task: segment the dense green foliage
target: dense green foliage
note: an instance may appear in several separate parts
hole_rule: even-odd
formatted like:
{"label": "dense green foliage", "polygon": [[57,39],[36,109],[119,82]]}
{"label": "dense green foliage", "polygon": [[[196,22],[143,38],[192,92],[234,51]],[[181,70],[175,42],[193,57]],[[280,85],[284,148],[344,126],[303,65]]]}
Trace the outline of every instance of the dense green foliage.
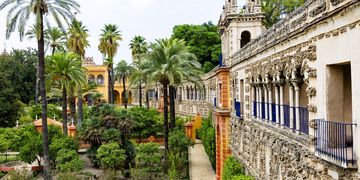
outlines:
{"label": "dense green foliage", "polygon": [[162,128],[162,117],[160,113],[155,109],[147,109],[143,107],[135,106],[137,107],[132,107],[129,111],[130,114],[133,118],[134,124],[133,135],[141,137],[148,137],[151,135],[156,135],[157,132],[161,132]]}
{"label": "dense green foliage", "polygon": [[173,28],[172,38],[184,39],[187,46],[190,46],[190,51],[197,56],[198,60],[202,65],[204,72],[208,72],[220,63],[218,59],[221,52],[221,39],[216,25],[212,24],[212,22],[208,22],[201,25],[192,25],[186,24],[182,25],[178,25]]}
{"label": "dense green foliage", "polygon": [[225,180],[235,180],[233,179],[240,180],[251,180],[255,179],[249,176],[245,176],[244,168],[236,159],[232,157],[229,157],[225,160],[222,175],[222,179]]}
{"label": "dense green foliage", "polygon": [[[18,95],[23,103],[27,104],[31,101],[33,101],[35,97],[36,75],[36,67],[38,58],[37,57],[37,51],[33,49],[28,49],[26,50],[14,50],[8,55],[0,55],[0,67],[1,77],[6,79],[11,83],[6,87],[12,87],[14,95]],[[5,96],[0,95],[1,98]]]}
{"label": "dense green foliage", "polygon": [[0,73],[0,127],[13,127],[16,125],[16,121],[19,119],[20,115],[21,105],[19,101],[19,96],[15,92],[11,85],[10,81],[6,79],[6,78],[3,73]]}
{"label": "dense green foliage", "polygon": [[56,168],[61,171],[66,172],[76,172],[81,170],[82,169],[83,169],[84,162],[81,160],[79,155],[76,150],[65,149],[61,149],[61,150],[57,152],[56,164]]}
{"label": "dense green foliage", "polygon": [[158,144],[154,143],[148,143],[146,144],[141,144],[137,146],[136,156],[135,161],[136,159],[136,167],[132,170],[132,174],[133,178],[138,179],[156,179],[156,177],[162,177],[160,176],[163,171],[163,166],[161,160],[162,156],[160,152],[160,148]]}
{"label": "dense green foliage", "polygon": [[209,157],[210,160],[213,168],[214,170],[216,167],[216,146],[215,133],[215,129],[212,124],[212,118],[211,116],[207,118],[203,118],[202,125],[201,129],[199,131],[200,137],[202,141],[206,152]]}
{"label": "dense green foliage", "polygon": [[[61,115],[61,109],[59,109],[57,105],[53,104],[48,104],[47,109],[48,117],[53,119],[60,120],[62,118]],[[32,105],[30,110],[29,113],[30,117],[34,120],[36,119],[34,118],[41,119],[41,105]]]}
{"label": "dense green foliage", "polygon": [[125,155],[125,150],[121,149],[118,143],[112,143],[108,144],[105,144],[101,145],[97,151],[97,157],[100,161],[101,162],[101,166],[105,169],[109,169],[114,170],[119,169],[122,167],[124,167],[125,163],[126,156]]}
{"label": "dense green foliage", "polygon": [[266,28],[269,28],[280,20],[281,20],[281,16],[287,15],[298,7],[304,4],[305,0],[262,0],[261,2],[262,6],[262,10],[265,14],[265,19],[264,17],[263,23]]}

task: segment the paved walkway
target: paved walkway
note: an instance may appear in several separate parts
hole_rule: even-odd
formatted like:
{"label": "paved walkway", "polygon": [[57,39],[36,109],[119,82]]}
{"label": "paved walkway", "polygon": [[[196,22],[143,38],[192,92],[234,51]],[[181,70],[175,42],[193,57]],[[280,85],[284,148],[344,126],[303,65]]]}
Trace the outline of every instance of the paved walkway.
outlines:
{"label": "paved walkway", "polygon": [[202,141],[196,140],[194,147],[190,147],[189,150],[189,157],[190,179],[193,180],[215,180],[216,178],[214,171],[211,166],[210,160],[209,159],[201,142]]}

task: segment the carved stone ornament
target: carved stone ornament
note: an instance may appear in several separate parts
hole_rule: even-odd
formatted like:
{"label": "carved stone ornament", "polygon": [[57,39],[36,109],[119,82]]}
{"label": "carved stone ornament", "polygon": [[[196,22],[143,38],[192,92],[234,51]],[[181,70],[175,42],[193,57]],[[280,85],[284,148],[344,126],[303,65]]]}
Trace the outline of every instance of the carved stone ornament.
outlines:
{"label": "carved stone ornament", "polygon": [[316,46],[314,45],[310,46],[309,47],[307,53],[307,58],[308,60],[313,62],[316,61],[317,57],[316,52]]}
{"label": "carved stone ornament", "polygon": [[246,86],[245,88],[245,92],[248,93],[250,92],[250,90],[249,86]]}
{"label": "carved stone ornament", "polygon": [[315,87],[309,87],[306,89],[307,95],[310,99],[311,98],[316,97],[317,91]]}
{"label": "carved stone ornament", "polygon": [[311,119],[309,122],[309,127],[315,129],[317,129],[316,120],[315,119]]}
{"label": "carved stone ornament", "polygon": [[317,70],[314,68],[309,68],[307,69],[308,77],[309,78],[317,78]]}
{"label": "carved stone ornament", "polygon": [[317,107],[313,104],[308,104],[308,108],[309,112],[313,113],[317,113]]}

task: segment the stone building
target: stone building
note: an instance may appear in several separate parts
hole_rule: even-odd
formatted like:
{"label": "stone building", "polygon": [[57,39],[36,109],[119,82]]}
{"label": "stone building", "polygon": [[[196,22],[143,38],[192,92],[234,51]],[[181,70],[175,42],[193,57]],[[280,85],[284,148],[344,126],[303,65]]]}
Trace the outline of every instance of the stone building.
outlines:
{"label": "stone building", "polygon": [[[108,100],[108,95],[109,97],[108,89],[109,73],[106,65],[96,65],[92,58],[85,58],[83,62],[83,66],[85,67],[87,71],[88,81],[91,82],[95,82],[97,85],[96,91],[102,94],[103,94],[103,99],[106,103]],[[124,92],[122,83],[117,80],[115,81],[114,90],[114,104],[120,106],[124,104]],[[127,103],[132,104],[133,96],[128,82],[127,80],[125,86],[129,94],[128,93],[129,98]],[[91,96],[89,96],[85,94],[85,99],[90,106],[92,103]]]}
{"label": "stone building", "polygon": [[360,112],[360,91],[360,4],[359,0],[309,0],[301,7],[267,30],[260,24],[264,16],[261,10],[260,0],[249,0],[243,9],[239,10],[236,0],[226,0],[219,22],[222,44],[222,58],[219,66],[203,77],[204,87],[200,87],[187,83],[177,87],[177,113],[191,115],[198,113],[205,115],[212,113],[216,131],[217,157],[216,178],[221,179],[223,161],[231,154],[244,164],[247,173],[259,179],[359,179],[358,162],[360,151],[360,131],[358,127]]}

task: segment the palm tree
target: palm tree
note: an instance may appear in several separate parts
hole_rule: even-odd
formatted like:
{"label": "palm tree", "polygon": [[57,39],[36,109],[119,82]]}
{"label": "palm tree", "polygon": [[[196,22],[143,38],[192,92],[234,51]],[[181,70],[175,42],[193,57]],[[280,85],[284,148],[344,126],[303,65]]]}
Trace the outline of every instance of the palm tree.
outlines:
{"label": "palm tree", "polygon": [[17,26],[17,28],[20,36],[20,40],[22,40],[25,34],[25,28],[32,14],[35,18],[36,30],[36,36],[38,43],[38,53],[39,65],[40,92],[42,104],[42,121],[44,161],[44,179],[51,179],[50,172],[49,142],[48,136],[47,121],[47,103],[46,99],[45,76],[45,54],[44,45],[45,47],[44,38],[44,19],[46,22],[47,15],[54,17],[55,21],[59,27],[63,27],[61,19],[64,19],[67,23],[67,20],[73,17],[73,12],[78,10],[80,6],[76,1],[72,0],[58,0],[54,1],[36,0],[4,0],[0,5],[0,11],[7,7],[11,6],[7,16],[6,31],[6,37],[9,38],[11,34],[15,31]]}
{"label": "palm tree", "polygon": [[114,103],[114,99],[113,95],[114,91],[114,84],[113,59],[117,52],[119,45],[119,41],[123,40],[122,39],[121,33],[118,29],[118,26],[113,24],[106,24],[103,30],[101,31],[103,32],[100,36],[100,43],[98,47],[99,50],[104,56],[106,66],[107,64],[109,77],[108,86],[108,95],[109,93],[108,99],[108,103],[113,104]]}
{"label": "palm tree", "polygon": [[[141,56],[147,52],[148,45],[144,37],[140,36],[135,36],[131,41],[129,45],[132,51],[133,63],[134,63],[137,70],[137,78],[134,79],[135,81],[136,79],[139,85],[139,105],[142,106],[142,83],[145,82],[143,78],[143,75],[139,74],[143,72],[141,62]],[[146,92],[147,104],[147,106],[149,106],[148,101],[148,92]]]}
{"label": "palm tree", "polygon": [[133,67],[134,67],[130,77],[130,80],[131,84],[138,85],[139,85],[139,105],[142,106],[142,84],[145,83],[146,97],[146,101],[147,109],[149,109],[149,99],[147,87],[149,85],[147,76],[147,64],[142,61],[139,58],[139,60],[133,63]]}
{"label": "palm tree", "polygon": [[54,84],[59,86],[62,91],[62,104],[63,126],[63,131],[66,136],[68,133],[67,124],[68,126],[67,119],[68,121],[67,114],[67,92],[71,87],[73,83],[80,85],[85,85],[87,81],[86,75],[85,68],[82,67],[82,63],[77,54],[71,53],[57,53],[47,58],[47,65],[46,63],[48,85]]}
{"label": "palm tree", "polygon": [[56,51],[60,52],[64,52],[65,51],[66,39],[65,33],[60,30],[60,29],[56,27],[54,27],[47,29],[45,32],[45,45],[49,48],[51,48],[51,54],[54,55]]}
{"label": "palm tree", "polygon": [[124,99],[125,97],[124,102],[125,108],[127,108],[128,99],[128,95],[125,84],[126,84],[126,80],[130,75],[132,71],[133,67],[126,62],[125,60],[121,60],[117,65],[115,69],[116,75],[118,78],[119,76],[119,80],[122,80],[123,87]]}
{"label": "palm tree", "polygon": [[[194,54],[189,53],[189,49],[185,44],[184,40],[172,39],[162,39],[155,42],[157,43],[151,44],[150,48],[149,53],[145,58],[148,66],[147,73],[150,81],[155,82],[159,82],[163,85],[163,89],[164,117],[164,123],[165,145],[166,150],[168,150],[168,135],[169,131],[168,118],[168,87],[184,81],[188,77],[194,74],[195,70],[201,72],[201,65],[197,62]],[[173,119],[171,124],[173,128],[175,119]],[[175,118],[175,108],[173,112]],[[169,107],[173,106],[174,108],[174,103]]]}
{"label": "palm tree", "polygon": [[[74,18],[70,26],[68,34],[68,46],[69,50],[79,55],[82,61],[84,59],[85,53],[85,49],[90,46],[88,39],[89,35],[88,33],[88,29],[83,25],[81,21],[79,21]],[[83,100],[81,91],[82,87],[78,87],[78,117],[78,121],[81,122],[82,120],[83,114],[82,103],[83,105]],[[75,102],[76,97],[74,92],[75,88],[74,87],[69,90],[71,90],[70,95],[70,109],[72,117],[73,118],[75,118],[76,108]]]}

